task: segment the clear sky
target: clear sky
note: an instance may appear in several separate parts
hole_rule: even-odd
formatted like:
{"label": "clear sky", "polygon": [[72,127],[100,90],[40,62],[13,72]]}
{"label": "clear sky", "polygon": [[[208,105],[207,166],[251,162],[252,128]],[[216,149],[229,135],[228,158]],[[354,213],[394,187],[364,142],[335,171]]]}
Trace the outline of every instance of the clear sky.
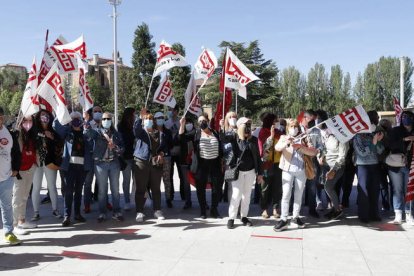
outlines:
{"label": "clear sky", "polygon": [[[354,83],[356,74],[364,71],[366,65],[377,60],[381,56],[406,56],[413,57],[414,46],[413,29],[414,18],[413,14],[414,2],[398,0],[348,0],[338,1],[326,0],[300,1],[258,0],[254,1],[240,0],[235,1],[221,0],[202,1],[198,0],[155,1],[147,0],[123,0],[119,7],[118,34],[118,48],[125,64],[131,65],[132,43],[136,27],[144,21],[148,24],[154,41],[158,45],[163,38],[170,43],[180,42],[186,49],[188,62],[193,65],[201,50],[201,45],[210,48],[219,56],[218,44],[223,40],[242,42],[258,40],[265,58],[274,60],[280,69],[293,65],[306,75],[316,62],[323,63],[328,70],[332,64],[340,64],[345,72],[350,72]],[[49,44],[61,33],[69,42],[84,33],[88,49],[88,57],[95,53],[105,57],[111,57],[113,46],[113,35],[112,22],[109,16],[113,7],[105,0],[11,0],[0,0],[0,64],[15,63],[29,67],[34,54],[40,62],[43,53],[45,30],[50,29]]]}

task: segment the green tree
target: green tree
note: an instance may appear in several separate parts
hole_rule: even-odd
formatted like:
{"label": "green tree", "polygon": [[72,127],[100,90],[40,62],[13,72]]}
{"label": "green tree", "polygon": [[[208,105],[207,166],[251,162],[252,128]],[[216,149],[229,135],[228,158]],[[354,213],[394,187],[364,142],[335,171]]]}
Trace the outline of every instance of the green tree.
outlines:
{"label": "green tree", "polygon": [[280,116],[284,117],[293,118],[297,116],[303,108],[305,106],[304,101],[304,94],[305,92],[303,88],[306,84],[306,80],[301,74],[295,67],[291,66],[283,70],[281,74],[281,82],[280,86],[281,94],[281,100],[283,112]]}
{"label": "green tree", "polygon": [[7,90],[2,90],[4,91],[0,91],[0,107],[2,107],[6,115],[7,114],[11,114],[10,104],[12,101],[15,92],[14,92]]}
{"label": "green tree", "polygon": [[113,97],[109,97],[107,96],[112,94],[111,93],[109,89],[106,89],[100,86],[95,77],[88,74],[87,77],[88,84],[89,86],[93,101],[94,101],[94,105],[98,105],[102,107],[103,107],[107,106],[110,101]]}
{"label": "green tree", "polygon": [[16,114],[18,113],[20,109],[21,103],[23,96],[23,92],[19,91],[16,91],[12,97],[11,101],[9,105],[10,114]]}
{"label": "green tree", "polygon": [[334,112],[328,108],[330,103],[329,98],[330,97],[329,92],[329,85],[328,76],[325,71],[325,67],[322,64],[316,63],[313,68],[309,71],[307,81],[305,98],[306,102],[306,109],[324,109],[330,113]]}

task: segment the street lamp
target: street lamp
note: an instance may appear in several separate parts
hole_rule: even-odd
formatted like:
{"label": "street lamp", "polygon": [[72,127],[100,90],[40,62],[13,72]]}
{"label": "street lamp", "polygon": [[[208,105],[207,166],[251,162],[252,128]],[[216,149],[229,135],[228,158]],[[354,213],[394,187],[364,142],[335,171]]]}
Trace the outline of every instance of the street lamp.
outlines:
{"label": "street lamp", "polygon": [[118,122],[118,74],[117,76],[118,68],[118,61],[117,40],[117,7],[121,4],[122,0],[109,0],[109,4],[113,5],[113,12],[111,16],[113,20],[114,43],[114,120],[115,118],[114,123],[115,123],[114,127],[117,128]]}

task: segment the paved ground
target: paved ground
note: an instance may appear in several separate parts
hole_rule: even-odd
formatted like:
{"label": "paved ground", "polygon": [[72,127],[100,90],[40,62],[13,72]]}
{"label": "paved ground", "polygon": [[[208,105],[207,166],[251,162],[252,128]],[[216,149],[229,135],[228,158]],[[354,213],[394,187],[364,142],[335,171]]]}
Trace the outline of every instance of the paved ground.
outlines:
{"label": "paved ground", "polygon": [[[164,209],[167,220],[158,222],[150,218],[143,224],[136,224],[134,211],[125,212],[125,222],[110,220],[103,223],[97,223],[97,205],[93,204],[93,212],[86,215],[88,222],[67,228],[60,227],[61,220],[52,217],[50,204],[42,205],[39,227],[27,236],[20,236],[24,242],[21,246],[9,247],[0,243],[0,267],[1,275],[404,275],[414,275],[414,226],[395,226],[389,223],[392,219],[385,213],[383,222],[365,225],[361,225],[355,215],[355,210],[349,208],[346,212],[346,218],[341,221],[326,222],[322,219],[318,220],[304,218],[308,225],[305,229],[299,230],[292,226],[286,232],[276,233],[272,230],[275,219],[262,220],[259,216],[260,211],[257,205],[252,205],[250,213],[254,220],[254,227],[244,227],[240,225],[231,231],[226,228],[226,218],[201,220],[197,218],[199,214],[197,206],[185,211],[181,209],[183,202],[175,200],[173,209]],[[220,207],[220,213],[225,216],[228,205],[223,202]],[[147,206],[147,217],[152,218],[152,213]],[[197,201],[193,191],[193,202]],[[63,206],[62,197],[58,205]],[[33,212],[30,204],[29,216]],[[307,214],[305,207],[301,213]]]}

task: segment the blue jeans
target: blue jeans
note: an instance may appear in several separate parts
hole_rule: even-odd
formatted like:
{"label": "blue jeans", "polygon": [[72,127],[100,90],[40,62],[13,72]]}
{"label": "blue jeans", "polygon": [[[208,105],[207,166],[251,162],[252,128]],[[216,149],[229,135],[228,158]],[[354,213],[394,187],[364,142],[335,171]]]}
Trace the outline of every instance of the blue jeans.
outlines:
{"label": "blue jeans", "polygon": [[82,195],[82,191],[83,185],[85,180],[86,172],[83,165],[75,164],[70,164],[68,171],[64,171],[65,185],[66,183],[64,198],[64,217],[70,217],[72,212],[72,204],[74,201],[74,211],[76,216],[81,214],[80,210]]}
{"label": "blue jeans", "polygon": [[125,161],[127,165],[125,169],[125,170],[122,171],[123,179],[123,185],[122,183],[124,197],[125,203],[130,203],[130,185],[131,179],[132,169],[134,162],[134,160],[132,159],[127,159],[129,160],[125,160]]}
{"label": "blue jeans", "polygon": [[410,212],[410,202],[405,203],[405,198],[407,187],[409,175],[409,169],[405,167],[397,168],[392,167],[388,169],[389,176],[391,180],[393,192],[393,206],[395,211],[403,211]]}
{"label": "blue jeans", "polygon": [[118,159],[109,162],[99,161],[95,161],[95,172],[98,183],[99,190],[98,194],[99,210],[100,214],[105,214],[107,209],[106,207],[107,203],[108,185],[108,178],[109,180],[112,198],[113,210],[114,213],[120,212],[120,203],[119,187],[120,167]]}
{"label": "blue jeans", "polygon": [[2,218],[3,228],[5,234],[12,233],[13,231],[13,212],[12,203],[13,191],[14,179],[13,177],[9,177],[9,178],[5,180],[0,182],[0,206]]}

